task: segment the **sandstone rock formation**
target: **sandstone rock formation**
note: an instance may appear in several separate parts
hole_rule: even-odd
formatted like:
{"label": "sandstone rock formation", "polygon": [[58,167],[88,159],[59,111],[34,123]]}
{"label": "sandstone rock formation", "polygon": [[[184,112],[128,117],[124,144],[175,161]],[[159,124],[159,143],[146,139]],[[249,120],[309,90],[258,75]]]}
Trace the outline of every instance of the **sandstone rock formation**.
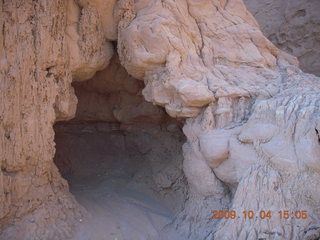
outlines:
{"label": "sandstone rock formation", "polygon": [[[14,1],[0,1],[0,72],[1,94],[0,117],[0,239],[70,239],[74,233],[73,228],[85,212],[69,192],[67,184],[60,175],[53,161],[55,151],[53,126],[55,122],[68,120],[74,117],[77,109],[77,118],[88,121],[122,122],[125,129],[136,123],[149,121],[154,124],[159,124],[167,117],[162,109],[142,101],[142,95],[147,101],[164,108],[168,115],[184,123],[183,131],[188,140],[183,147],[183,170],[188,182],[188,196],[182,210],[176,215],[175,220],[161,232],[159,239],[305,239],[314,240],[320,237],[319,201],[320,197],[317,187],[320,183],[319,146],[319,103],[320,79],[299,69],[295,58],[277,49],[261,32],[258,25],[241,0],[163,0],[76,1],[72,0]],[[267,220],[228,219],[219,221],[210,219],[213,209],[220,210],[272,210],[274,214],[281,210],[308,210],[307,220],[281,220],[276,216]],[[117,41],[117,50],[121,64],[132,77],[128,76],[117,62],[117,56],[111,59],[114,52],[112,41]],[[71,83],[93,78],[88,82],[74,84],[80,100],[78,105]],[[116,76],[110,81],[104,77],[109,70]],[[143,81],[145,86],[141,94]],[[298,19],[303,12],[298,12]]]}
{"label": "sandstone rock formation", "polygon": [[89,6],[78,5],[71,1],[4,1],[0,2],[1,16],[0,21],[1,33],[0,61],[1,65],[1,123],[0,196],[0,239],[64,239],[72,236],[72,227],[80,215],[81,209],[69,192],[66,181],[62,179],[53,161],[55,151],[53,126],[54,122],[72,118],[75,114],[77,101],[71,84],[72,80],[82,80],[92,76],[96,71],[105,67],[112,55],[112,45],[100,32],[101,23],[96,9]]}
{"label": "sandstone rock formation", "polygon": [[[115,54],[107,68],[97,73],[88,81],[73,84],[78,100],[78,105],[75,117],[72,121],[60,122],[55,125],[57,151],[54,161],[63,175],[78,178],[90,178],[93,174],[89,171],[94,171],[97,175],[104,171],[111,171],[113,164],[117,165],[124,161],[128,161],[124,167],[129,171],[140,171],[140,178],[145,177],[139,184],[144,184],[153,181],[152,185],[141,190],[156,189],[159,193],[163,189],[169,189],[177,179],[182,177],[182,145],[185,139],[181,129],[182,123],[167,116],[162,108],[145,101],[141,93],[143,86],[142,82],[128,75],[119,62],[118,56]],[[179,208],[184,200],[182,196],[179,204],[174,204],[174,197],[167,201],[172,208]],[[87,138],[79,138],[77,132],[87,136],[92,140],[84,140]],[[70,150],[70,148],[83,148],[83,150]],[[90,164],[98,166],[90,169]],[[167,197],[172,193],[166,192]],[[103,149],[103,145],[109,147]],[[102,161],[101,157],[107,159]],[[106,137],[110,137],[109,142]],[[107,162],[116,162],[111,164]]]}
{"label": "sandstone rock formation", "polygon": [[284,0],[280,1],[268,0],[244,0],[249,10],[259,23],[262,31],[277,47],[295,56],[299,59],[301,69],[306,72],[320,76],[320,67],[319,63],[320,51],[320,40],[319,33],[320,17],[319,13],[320,9],[320,2],[316,0],[308,0],[304,1],[294,0]]}
{"label": "sandstone rock formation", "polygon": [[[225,195],[224,187],[221,182],[229,184],[233,197],[231,206],[241,207],[256,211],[273,206],[276,210],[286,207],[292,210],[303,206],[309,210],[311,222],[306,222],[302,225],[294,221],[289,224],[273,220],[272,224],[256,222],[227,221],[226,227],[221,223],[217,226],[218,231],[214,236],[218,239],[254,239],[262,237],[285,239],[303,239],[319,228],[318,223],[316,196],[311,196],[312,201],[307,204],[307,197],[294,198],[291,192],[294,178],[284,175],[288,170],[285,163],[293,161],[300,155],[312,162],[318,162],[318,141],[316,127],[318,102],[304,104],[312,109],[303,129],[304,134],[311,133],[308,142],[312,143],[308,153],[301,154],[298,150],[276,158],[258,145],[276,138],[276,142],[282,142],[282,149],[289,145],[295,149],[295,143],[290,143],[282,137],[275,136],[280,131],[272,123],[272,116],[264,114],[258,120],[254,113],[268,100],[272,101],[285,92],[292,98],[305,87],[304,95],[310,99],[316,99],[320,79],[302,73],[294,66],[298,64],[292,57],[277,50],[263,35],[240,1],[201,1],[181,1],[179,7],[172,1],[145,3],[141,2],[134,7],[124,10],[124,16],[135,16],[120,21],[119,36],[120,58],[129,73],[139,78],[143,78],[146,84],[144,95],[148,100],[165,107],[168,114],[174,117],[189,117],[183,130],[189,140],[184,147],[184,171],[188,180],[191,194],[208,199],[214,195],[213,203],[219,195]],[[261,182],[258,186],[242,186],[246,180],[245,175],[251,168],[258,169],[248,173],[253,183],[257,184],[254,171],[261,171],[268,176],[275,175],[274,188],[283,192],[279,197]],[[319,183],[319,173],[313,174],[314,168],[301,160],[295,160],[299,162],[295,171],[298,175],[313,175],[311,182]],[[242,149],[230,142],[231,136],[236,136],[249,144],[253,144],[253,148],[246,146]],[[192,239],[202,239],[206,232],[198,233],[192,229],[185,235]],[[303,112],[307,111],[302,103],[297,103],[288,109],[298,115],[299,109]],[[186,214],[197,219],[199,211],[187,208]],[[285,108],[287,99],[274,104],[273,111],[280,107]],[[239,128],[249,128],[243,140]],[[289,118],[279,117],[286,120],[285,133],[288,134]],[[150,17],[156,12],[162,17],[163,21]],[[253,190],[254,195],[246,196],[247,187]],[[169,19],[173,22],[173,27],[167,28]],[[262,202],[264,194],[271,201]],[[269,151],[276,149],[274,142]],[[295,90],[287,91],[288,85]],[[296,117],[293,124],[299,124]],[[233,174],[229,169],[235,169]],[[276,178],[282,178],[283,183]],[[183,229],[184,223],[179,223]],[[295,203],[290,202],[292,197]]]}
{"label": "sandstone rock formation", "polygon": [[70,183],[70,190],[87,211],[84,216],[89,216],[78,225],[74,239],[78,240],[87,239],[156,239],[164,226],[172,221],[174,215],[181,211],[187,196],[187,185],[182,169],[182,145],[186,141],[181,129],[182,123],[170,118],[161,107],[145,101],[141,93],[144,86],[142,82],[130,76],[120,64],[116,53],[107,68],[96,73],[94,77],[87,81],[73,83],[78,101],[77,110],[74,120],[58,122],[54,127],[55,133],[56,153],[54,161],[63,177]]}

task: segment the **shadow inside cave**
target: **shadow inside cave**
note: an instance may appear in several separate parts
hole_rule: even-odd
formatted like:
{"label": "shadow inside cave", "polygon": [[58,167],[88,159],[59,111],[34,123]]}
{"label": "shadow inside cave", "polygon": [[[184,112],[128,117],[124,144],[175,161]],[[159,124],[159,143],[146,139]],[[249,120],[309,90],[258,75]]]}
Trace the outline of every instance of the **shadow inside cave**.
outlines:
{"label": "shadow inside cave", "polygon": [[[55,132],[56,152],[54,161],[62,176],[68,181],[71,193],[75,196],[78,202],[86,209],[88,214],[79,225],[74,239],[156,239],[161,229],[171,222],[174,216],[182,207],[186,197],[186,183],[182,169],[182,144],[186,141],[179,122],[168,117],[162,109],[144,101],[140,91],[130,93],[126,90],[118,87],[115,91],[108,84],[108,89],[96,91],[92,86],[101,84],[101,81],[116,79],[119,75],[120,67],[110,75],[110,65],[107,70],[97,73],[93,80],[74,84],[76,94],[79,101],[76,116],[73,120],[56,123],[54,127]],[[128,76],[121,73],[121,79]],[[111,68],[115,66],[111,63]],[[159,115],[155,117],[155,113]]]}

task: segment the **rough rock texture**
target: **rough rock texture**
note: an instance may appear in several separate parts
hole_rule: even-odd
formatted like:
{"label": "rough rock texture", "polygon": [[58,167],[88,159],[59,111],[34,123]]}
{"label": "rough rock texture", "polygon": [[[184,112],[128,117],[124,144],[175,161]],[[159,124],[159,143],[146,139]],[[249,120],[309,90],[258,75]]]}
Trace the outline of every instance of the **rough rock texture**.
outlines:
{"label": "rough rock texture", "polygon": [[[117,86],[103,85],[97,89],[108,89],[108,97],[93,91],[85,104],[79,103],[79,110],[87,105],[95,107],[94,111],[82,112],[81,117],[91,120],[99,119],[132,123],[152,114],[151,122],[157,122],[164,116],[162,110],[141,102],[141,95],[135,86],[141,85],[137,80],[143,80],[146,85],[142,93],[147,101],[163,107],[170,116],[185,119],[184,132],[188,140],[183,147],[184,160],[183,169],[189,185],[188,199],[175,221],[164,230],[161,239],[302,239],[315,240],[320,237],[319,200],[320,169],[319,156],[319,102],[320,80],[315,76],[301,72],[295,58],[277,49],[261,32],[258,25],[241,0],[137,0],[106,1],[68,1],[56,0],[28,1],[1,1],[0,61],[1,81],[0,129],[1,154],[0,165],[0,239],[66,239],[71,237],[73,224],[78,219],[81,209],[68,192],[67,185],[62,179],[53,163],[54,148],[53,137],[53,122],[73,118],[76,108],[76,101],[71,82],[88,79],[108,65],[113,51],[111,41],[117,39],[117,49],[121,65],[136,79],[126,91],[115,96]],[[223,209],[254,211],[271,209],[274,214],[281,210],[308,210],[307,220],[279,220],[276,214],[271,220],[210,220],[211,211]],[[126,78],[122,80],[120,68],[119,75],[121,88],[127,86]],[[109,108],[109,101],[114,101],[115,108]],[[86,89],[97,87],[88,82]],[[80,86],[77,90],[80,95],[85,91]],[[104,109],[95,102],[108,105]],[[143,111],[134,107],[143,105]]]}
{"label": "rough rock texture", "polygon": [[[140,1],[130,7],[130,1],[120,1],[119,14],[121,14],[119,26],[118,49],[121,62],[130,74],[139,79],[144,79],[146,86],[143,93],[147,100],[164,107],[171,117],[193,117],[200,113],[202,107],[216,100],[215,98],[229,94],[248,95],[248,91],[253,94],[261,87],[273,84],[269,80],[271,74],[266,67],[272,67],[276,65],[277,48],[262,35],[253,17],[246,11],[245,7],[241,1],[218,1],[213,3],[209,1],[181,1],[177,2],[171,1]],[[153,17],[156,11],[159,18]],[[249,76],[243,74],[250,72]]]}
{"label": "rough rock texture", "polygon": [[77,96],[79,100],[76,115],[74,121],[89,121],[116,122],[128,125],[138,123],[160,124],[168,119],[163,109],[150,103],[145,101],[142,95],[143,82],[128,75],[125,69],[120,64],[117,54],[115,54],[111,61],[109,66],[102,71],[99,71],[91,80],[84,82],[76,82],[73,84]]}
{"label": "rough rock texture", "polygon": [[[98,31],[100,24],[93,9],[87,7],[81,8],[69,1],[62,1],[58,0],[50,1],[10,1],[0,1],[0,45],[0,73],[1,90],[0,119],[0,167],[0,239],[65,239],[71,236],[74,223],[78,217],[81,209],[69,192],[66,181],[62,179],[52,160],[55,152],[53,125],[55,121],[69,119],[74,116],[77,102],[71,83],[73,79],[83,74],[82,79],[105,66],[112,54],[111,43],[107,43]],[[68,26],[79,29],[72,35],[79,40],[72,42],[72,36],[68,34]]]}
{"label": "rough rock texture", "polygon": [[320,2],[317,0],[307,0],[303,1],[299,0],[244,0],[248,8],[260,25],[262,32],[278,47],[284,51],[298,57],[301,69],[306,72],[320,76],[320,65],[319,61],[320,55]]}
{"label": "rough rock texture", "polygon": [[131,77],[119,63],[118,56],[114,55],[108,67],[102,71],[97,72],[93,78],[85,82],[78,82],[73,84],[78,100],[78,105],[75,118],[70,121],[57,123],[54,128],[55,132],[56,154],[54,160],[61,173],[68,181],[70,185],[70,190],[92,216],[84,218],[77,229],[74,239],[123,239],[156,239],[163,226],[171,222],[174,215],[181,211],[187,196],[187,187],[182,168],[182,146],[185,140],[182,130],[182,124],[166,115],[163,109],[145,101],[141,93],[143,86],[142,82]]}
{"label": "rough rock texture", "polygon": [[156,239],[163,226],[171,222],[174,215],[180,211],[186,198],[187,186],[181,167],[183,158],[182,151],[182,145],[185,141],[182,131],[178,126],[172,123],[166,127],[165,124],[157,125],[144,123],[137,125],[130,125],[123,130],[120,123],[97,122],[93,123],[72,121],[68,123],[58,123],[55,127],[55,139],[57,151],[54,159],[59,169],[70,184],[70,190],[91,215],[86,214],[76,232],[74,240],[101,239]]}
{"label": "rough rock texture", "polygon": [[[151,191],[157,198],[161,197],[161,191],[165,191],[162,196],[169,199],[163,201],[173,209],[180,209],[185,197],[179,191],[176,181],[183,178],[182,171],[182,145],[185,139],[181,130],[182,124],[166,115],[163,109],[145,101],[141,93],[143,86],[142,82],[131,77],[119,63],[118,56],[114,55],[109,66],[105,69],[96,73],[94,77],[87,81],[73,84],[78,100],[78,105],[75,118],[70,121],[57,123],[55,127],[55,139],[57,151],[55,158],[55,162],[64,177],[76,179],[90,179],[94,174],[103,176],[105,172],[111,172],[120,167],[129,176],[134,176],[133,182],[137,182],[137,185],[148,185],[141,189],[146,192]],[[181,194],[175,198],[168,195]],[[176,184],[174,191],[170,188]]]}
{"label": "rough rock texture", "polygon": [[[296,67],[297,61],[289,55],[279,51],[263,35],[255,21],[246,10],[242,2],[237,0],[229,1],[142,1],[137,2],[134,6],[125,1],[120,9],[122,15],[119,25],[118,50],[122,64],[130,74],[145,81],[146,87],[143,92],[146,99],[164,107],[169,115],[176,117],[188,117],[183,130],[189,141],[184,145],[184,169],[190,188],[189,203],[174,224],[177,231],[186,239],[255,239],[259,238],[276,239],[316,239],[319,233],[318,197],[313,188],[320,182],[318,167],[319,151],[317,126],[319,106],[317,101],[320,83],[318,78],[303,73]],[[218,210],[227,207],[238,210],[257,211],[271,208],[274,214],[283,209],[294,210],[307,209],[309,216],[307,221],[279,221],[276,216],[269,221],[252,220],[246,221],[242,219],[221,221],[215,229],[214,221],[210,224],[206,215],[201,213],[205,208],[208,214],[213,207]],[[310,182],[303,195],[297,186],[297,182]],[[231,202],[229,207],[223,199],[228,198],[227,186],[230,191]],[[305,141],[301,140],[300,134],[305,135]]]}

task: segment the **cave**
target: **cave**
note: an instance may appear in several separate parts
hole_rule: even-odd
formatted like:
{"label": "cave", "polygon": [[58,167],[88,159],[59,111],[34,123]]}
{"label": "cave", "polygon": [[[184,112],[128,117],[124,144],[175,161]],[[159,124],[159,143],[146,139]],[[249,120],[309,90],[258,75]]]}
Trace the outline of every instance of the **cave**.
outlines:
{"label": "cave", "polygon": [[86,235],[91,238],[124,239],[122,235],[130,236],[134,239],[155,238],[163,227],[172,221],[174,215],[181,210],[186,197],[186,182],[182,169],[182,144],[186,141],[182,131],[182,122],[169,117],[162,108],[145,101],[141,93],[144,83],[128,75],[124,68],[120,65],[118,57],[115,55],[106,69],[96,73],[94,77],[84,82],[75,82],[73,86],[78,100],[76,115],[72,120],[58,122],[54,125],[56,149],[54,161],[61,175],[68,181],[70,190],[77,200],[91,216],[86,224],[85,230],[80,226],[75,239],[81,239]]}
{"label": "cave", "polygon": [[[224,240],[239,239],[320,240],[320,153],[319,142],[320,120],[320,71],[319,18],[320,0],[231,0],[204,1],[146,0],[50,0],[32,1],[0,0],[0,95],[0,240],[143,240]],[[282,213],[291,212],[289,219],[282,219]]]}

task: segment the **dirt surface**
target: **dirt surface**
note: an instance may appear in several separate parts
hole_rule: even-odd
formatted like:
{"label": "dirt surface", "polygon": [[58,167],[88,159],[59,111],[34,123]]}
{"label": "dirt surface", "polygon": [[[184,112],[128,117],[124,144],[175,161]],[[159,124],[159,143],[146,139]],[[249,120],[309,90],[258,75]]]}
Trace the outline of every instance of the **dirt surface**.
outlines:
{"label": "dirt surface", "polygon": [[127,186],[130,179],[124,176],[104,179],[102,178],[93,180],[89,183],[71,183],[71,191],[79,202],[86,208],[90,215],[87,219],[82,220],[76,231],[75,240],[103,240],[108,239],[112,240],[153,239],[157,239],[159,233],[165,225],[172,221],[172,212],[166,206],[149,196]]}
{"label": "dirt surface", "polygon": [[186,186],[183,178],[181,165],[182,161],[181,146],[183,138],[181,131],[177,128],[171,132],[161,129],[157,126],[152,125],[148,127],[137,126],[129,131],[119,130],[119,124],[99,123],[62,123],[55,126],[56,134],[57,151],[55,161],[62,174],[68,181],[71,191],[78,201],[87,211],[83,218],[78,219],[79,223],[73,240],[97,240],[101,239],[122,240],[157,239],[162,229],[173,220],[174,215],[181,209],[186,197]]}

